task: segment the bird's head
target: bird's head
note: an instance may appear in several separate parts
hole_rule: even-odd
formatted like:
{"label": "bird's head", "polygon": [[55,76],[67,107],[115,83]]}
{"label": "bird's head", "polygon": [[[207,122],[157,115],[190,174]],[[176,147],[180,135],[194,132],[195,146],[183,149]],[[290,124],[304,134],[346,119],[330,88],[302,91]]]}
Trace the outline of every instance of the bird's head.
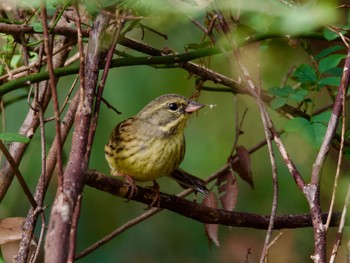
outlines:
{"label": "bird's head", "polygon": [[183,131],[185,127],[186,121],[191,114],[196,111],[205,106],[205,105],[188,99],[180,95],[174,94],[167,94],[157,98],[152,101],[141,110],[137,116],[137,118],[146,122],[159,131],[162,131],[165,135],[169,135]]}

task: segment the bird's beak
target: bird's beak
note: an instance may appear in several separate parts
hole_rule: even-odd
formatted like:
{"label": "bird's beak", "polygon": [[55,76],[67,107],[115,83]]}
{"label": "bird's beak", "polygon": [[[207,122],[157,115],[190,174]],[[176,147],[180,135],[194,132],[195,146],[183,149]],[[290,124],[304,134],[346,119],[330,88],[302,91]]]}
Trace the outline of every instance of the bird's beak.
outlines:
{"label": "bird's beak", "polygon": [[186,106],[185,111],[185,112],[190,113],[194,112],[204,107],[205,105],[194,101],[190,101],[188,105]]}

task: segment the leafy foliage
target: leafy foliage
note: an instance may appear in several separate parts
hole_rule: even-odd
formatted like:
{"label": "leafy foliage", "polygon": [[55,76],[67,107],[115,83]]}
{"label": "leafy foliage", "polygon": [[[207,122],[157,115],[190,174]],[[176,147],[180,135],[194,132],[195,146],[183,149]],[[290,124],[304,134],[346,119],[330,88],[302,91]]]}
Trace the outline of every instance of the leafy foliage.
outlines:
{"label": "leafy foliage", "polygon": [[[290,120],[285,123],[284,128],[287,133],[288,132],[298,132],[310,145],[316,149],[319,149],[322,143],[326,130],[327,127],[325,123],[325,116],[324,116],[317,118],[317,116],[312,120],[314,121],[309,121],[304,118],[300,117],[297,117]],[[324,114],[327,115],[329,114]]]}
{"label": "leafy foliage", "polygon": [[[43,1],[22,0],[3,8],[0,13],[2,26],[0,62],[1,92],[1,109],[4,124],[0,139],[10,143],[8,147],[25,175],[30,174],[30,184],[42,190],[36,196],[45,197],[46,190],[39,178],[43,174],[46,184],[51,173],[39,170],[55,158],[44,159],[38,149],[57,149],[53,139],[57,134],[53,131],[51,97],[39,97],[49,86],[46,82],[50,77],[48,55],[58,56],[66,52],[60,66],[76,61],[72,66],[64,66],[54,69],[59,105],[63,108],[57,113],[64,129],[69,129],[64,119],[76,115],[71,108],[73,100],[70,93],[75,91],[81,97],[99,93],[93,85],[85,87],[88,92],[80,92],[76,87],[69,91],[67,87],[74,86],[69,77],[62,84],[63,76],[89,77],[78,73],[81,62],[93,55],[88,43],[99,13],[111,18],[102,34],[103,45],[96,47],[101,53],[100,64],[93,68],[95,80],[99,78],[97,66],[109,73],[107,82],[103,80],[100,87],[107,83],[103,95],[107,107],[101,106],[100,120],[91,117],[91,127],[85,127],[90,138],[82,145],[87,147],[83,154],[67,164],[64,160],[53,164],[51,171],[60,164],[65,172],[71,164],[89,163],[89,169],[95,169],[108,175],[109,171],[103,156],[103,147],[117,117],[105,108],[123,108],[124,117],[132,115],[157,95],[174,92],[188,96],[192,94],[205,103],[219,105],[215,109],[193,120],[201,123],[188,133],[189,148],[196,153],[187,154],[183,165],[204,177],[215,171],[211,177],[211,192],[203,204],[218,210],[202,216],[206,221],[217,215],[226,215],[235,210],[254,211],[264,223],[266,211],[271,211],[271,196],[283,199],[296,196],[295,189],[305,189],[310,185],[299,185],[290,191],[271,192],[271,170],[267,169],[266,156],[255,157],[256,152],[270,139],[274,148],[271,156],[277,156],[281,141],[272,141],[277,138],[280,121],[288,135],[282,141],[298,135],[316,151],[321,147],[331,114],[343,73],[343,63],[347,50],[341,41],[348,41],[350,27],[348,9],[337,6],[331,1],[319,1],[314,3],[290,1],[235,1],[219,0],[171,1],[155,0],[79,1],[79,12],[75,12],[77,2],[61,0],[46,1],[47,18],[42,15]],[[194,229],[187,219],[179,220],[172,215],[162,215],[164,224],[151,224],[137,232],[138,253],[129,253],[135,245],[135,239],[127,237],[121,242],[117,240],[112,252],[99,251],[100,255],[125,255],[120,261],[144,262],[143,255],[159,254],[159,249],[170,249],[173,261],[183,261],[181,252],[188,249],[192,235],[183,243],[183,234],[176,231],[178,222],[184,222],[181,227],[190,229],[186,233]],[[113,228],[117,220],[130,220],[129,216],[139,208],[133,209],[134,202],[128,202],[125,214],[122,205],[90,190],[81,179],[83,192],[73,192],[84,197],[81,217],[79,221],[79,248],[90,245],[85,233],[99,232],[93,227],[100,225]],[[219,224],[206,224],[205,231],[211,244],[235,247],[227,242],[236,239],[240,242],[246,238],[254,246],[258,238],[235,233],[219,241]],[[7,198],[1,212],[30,215],[30,209],[22,203],[23,193],[14,190],[16,198]],[[284,174],[276,179],[284,186],[287,177],[279,167],[294,162],[282,154],[276,160],[284,159],[271,169]],[[107,52],[115,33],[117,43],[112,60],[113,74],[107,66]],[[291,252],[299,262],[309,260],[312,248],[302,248],[306,251]],[[11,151],[13,145],[31,146],[22,161],[17,151]],[[64,144],[62,139],[63,152],[73,158],[77,153],[70,142]],[[202,242],[196,250],[207,253],[196,260],[214,262]],[[259,258],[248,259],[249,253],[245,252],[230,261],[258,262]],[[99,104],[87,106],[86,99],[78,105],[84,105],[85,113],[98,112]],[[28,118],[33,118],[31,123],[19,119],[17,109],[28,111]],[[338,150],[341,134],[338,128],[335,139],[328,145]],[[239,177],[249,183],[248,191],[238,191]],[[148,241],[150,233],[159,237],[161,248]],[[313,163],[306,155],[301,166],[309,170]],[[0,170],[0,181],[4,182],[12,172]],[[345,136],[345,155],[350,157],[349,136]],[[320,202],[312,207],[326,207],[327,198],[314,199]],[[241,106],[249,107],[248,114],[240,121]],[[322,194],[321,184],[331,185],[322,177],[319,185],[312,185]],[[95,201],[104,205],[92,210],[85,208]],[[255,115],[251,101],[261,107],[261,114]],[[78,37],[79,16],[82,22],[83,38]],[[32,141],[13,130],[36,136]],[[44,23],[50,25],[48,35],[44,35]],[[282,202],[283,212],[294,213]],[[183,212],[190,218],[198,210]],[[59,190],[72,186],[66,180]],[[260,59],[264,51],[268,56],[267,62]],[[165,248],[170,237],[174,237],[169,248]],[[232,107],[232,93],[238,103]],[[306,145],[300,144],[297,151],[303,151]],[[78,53],[79,44],[83,45],[84,52]],[[233,152],[238,161],[231,164]],[[70,204],[79,204],[78,199],[72,199]],[[46,40],[52,50],[45,50]],[[38,130],[38,116],[43,118]],[[293,178],[300,171],[289,172]],[[28,123],[35,124],[25,132]],[[228,146],[233,150],[227,158]],[[266,112],[262,110],[266,105],[271,107]],[[64,233],[74,232],[74,226]],[[302,178],[299,182],[307,182],[308,178]],[[46,213],[53,207],[50,202]],[[201,242],[195,237],[194,245]],[[52,227],[47,221],[48,229],[52,231]],[[32,235],[28,229],[23,234]],[[292,249],[288,241],[288,251]],[[168,261],[153,259],[149,261]],[[71,184],[78,185],[78,180]],[[65,180],[73,177],[65,176]]]}

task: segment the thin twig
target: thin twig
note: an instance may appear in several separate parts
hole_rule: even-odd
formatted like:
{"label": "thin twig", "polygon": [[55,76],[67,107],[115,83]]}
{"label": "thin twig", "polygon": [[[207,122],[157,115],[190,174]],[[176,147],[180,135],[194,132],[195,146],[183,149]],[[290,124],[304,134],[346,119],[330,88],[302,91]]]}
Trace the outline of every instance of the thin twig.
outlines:
{"label": "thin twig", "polygon": [[205,36],[208,36],[212,44],[215,44],[216,42],[214,34],[212,32],[217,18],[214,14],[214,16],[210,21],[210,26],[209,24],[208,28],[204,27],[201,23],[187,15],[186,15],[191,22],[202,31],[205,33]]}
{"label": "thin twig", "polygon": [[42,24],[43,26],[44,45],[45,51],[47,58],[47,66],[50,77],[49,79],[51,91],[53,102],[54,113],[56,125],[57,147],[57,165],[58,175],[59,187],[61,188],[63,184],[63,170],[62,153],[61,136],[60,115],[59,102],[58,100],[54,70],[52,58],[52,50],[50,46],[51,45],[49,35],[49,31],[47,23],[47,15],[45,3],[41,3]]}
{"label": "thin twig", "polygon": [[[264,128],[265,135],[270,159],[272,172],[273,186],[274,190],[273,195],[271,214],[269,222],[269,226],[266,235],[264,246],[260,260],[261,263],[264,263],[267,256],[268,248],[271,238],[274,227],[274,223],[277,212],[278,196],[278,189],[277,168],[272,145],[272,138],[274,138],[271,133],[271,129],[273,129],[273,125],[271,120],[267,112],[264,104],[261,98],[260,89],[255,85],[253,80],[250,75],[248,70],[241,60],[242,56],[230,34],[230,29],[223,16],[219,10],[217,10],[217,14],[219,19],[220,26],[232,47],[232,56],[227,54],[229,60],[234,66],[233,58],[234,56],[236,64],[238,64],[238,67],[245,84],[250,92],[256,100],[261,116]],[[223,48],[223,53],[226,53]]]}
{"label": "thin twig", "polygon": [[249,255],[251,255],[251,247],[248,247],[247,250],[246,255],[244,261],[244,263],[249,263]]}
{"label": "thin twig", "polygon": [[[39,87],[34,89],[35,91],[34,100],[30,110],[22,126],[27,132],[29,128],[32,135],[35,132],[37,125],[40,124],[42,129],[44,124],[43,119],[44,110],[46,109],[51,97],[50,91],[47,87],[47,80],[38,85]],[[28,251],[35,227],[38,219],[39,211],[41,211],[45,208],[40,206],[34,210],[33,208],[29,209],[23,229],[23,232],[20,244],[20,248],[17,257],[17,262],[27,262]],[[55,140],[46,159],[46,170],[42,172],[39,178],[34,195],[35,200],[37,200],[39,204],[43,203],[43,199],[47,190],[53,170],[56,164],[56,150],[52,155],[52,150],[56,144]],[[62,128],[63,135],[62,140],[65,140],[72,122],[67,118],[74,109],[73,109],[76,104],[73,100],[68,109],[64,120],[66,121],[62,123],[63,129]],[[62,65],[65,58],[68,53],[67,48],[55,57],[55,67]],[[21,151],[15,150],[15,153],[19,161],[26,148],[22,147]],[[58,40],[56,48],[58,49],[67,43],[64,38],[62,43]],[[46,230],[46,224],[43,217],[42,231]],[[46,147],[46,143],[43,141],[44,135],[42,135],[42,147]],[[40,54],[42,49],[44,48],[40,48]],[[38,247],[37,252],[40,248],[42,247]]]}
{"label": "thin twig", "polygon": [[[148,218],[154,215],[163,210],[163,209],[152,207],[142,214],[124,224],[106,236],[102,239],[98,241],[81,252],[76,256],[75,260],[77,260],[89,254],[106,243],[133,226],[134,226],[142,222]],[[193,189],[187,189],[185,190],[175,196],[182,198],[187,196],[193,192]]]}
{"label": "thin twig", "polygon": [[115,18],[117,19],[116,23],[116,27],[113,36],[112,42],[109,49],[107,54],[105,66],[103,72],[102,77],[97,88],[96,97],[92,119],[89,131],[87,151],[85,157],[87,164],[90,157],[92,146],[93,141],[97,125],[102,97],[103,92],[111,64],[111,63],[116,46],[124,25],[125,21],[123,18],[124,14],[120,14]]}
{"label": "thin twig", "polygon": [[73,263],[76,251],[76,235],[78,226],[78,222],[80,214],[82,202],[82,195],[81,193],[78,197],[76,206],[75,207],[73,215],[71,230],[69,244],[70,244],[69,248],[69,252],[67,260],[68,263]]}
{"label": "thin twig", "polygon": [[[57,138],[56,136],[47,157],[46,171],[42,172],[37,184],[34,196],[35,200],[40,200],[44,197],[49,185],[56,164],[57,156],[57,149],[56,151],[57,143],[54,142]],[[19,253],[18,254],[17,259],[20,262],[26,262],[26,256],[28,252],[26,251],[28,247],[36,225],[38,217],[37,216],[37,210],[30,209],[27,215],[23,230],[26,236],[22,236]],[[77,92],[70,103],[65,116],[61,124],[62,128],[62,145],[63,145],[67,137],[72,126],[79,99],[79,92]],[[46,222],[45,224],[45,231],[46,229]]]}
{"label": "thin twig", "polygon": [[278,198],[278,186],[277,167],[272,144],[272,138],[271,134],[270,129],[273,125],[269,117],[265,107],[262,101],[258,98],[257,98],[263,124],[267,143],[271,166],[272,173],[273,189],[273,198],[271,211],[271,215],[268,229],[266,235],[263,249],[262,254],[260,259],[260,263],[264,263],[266,261],[267,257],[268,250],[274,226],[274,223],[277,212]]}
{"label": "thin twig", "polygon": [[101,101],[106,105],[108,109],[110,109],[116,113],[116,114],[120,114],[122,113],[113,106],[105,99],[102,97],[101,96]]}
{"label": "thin twig", "polygon": [[236,128],[234,141],[233,145],[231,149],[230,156],[231,159],[238,143],[239,136],[241,135],[242,125],[243,127],[243,122],[245,118],[247,111],[248,113],[248,108],[245,109],[242,115],[242,117],[240,121],[239,122],[238,106],[237,102],[237,98],[238,97],[234,96],[234,101],[235,113],[235,118]]}
{"label": "thin twig", "polygon": [[43,213],[43,208],[41,208],[40,211],[34,211],[34,214],[40,213],[41,214],[41,218],[42,220],[40,232],[39,239],[38,239],[36,251],[34,253],[34,257],[31,259],[30,260],[31,263],[34,262],[32,263],[38,262],[37,260],[39,257],[42,246],[44,240],[46,229],[46,222],[45,213]]}
{"label": "thin twig", "polygon": [[1,139],[0,142],[0,149],[11,166],[22,188],[30,203],[33,208],[37,208],[37,204],[31,192],[22,175],[17,165],[9,152],[6,147],[3,143]]}
{"label": "thin twig", "polygon": [[133,226],[134,226],[154,215],[162,210],[163,209],[155,208],[151,208],[139,216],[129,221],[118,228],[109,234],[92,245],[85,249],[76,256],[75,259],[76,260],[80,259],[91,253],[117,236]]}
{"label": "thin twig", "polygon": [[[343,93],[342,100],[342,115],[341,113],[342,121],[342,128],[341,141],[338,159],[337,166],[336,174],[334,182],[331,204],[330,203],[329,213],[333,213],[333,206],[335,201],[335,197],[338,183],[340,171],[340,167],[343,159],[343,153],[344,141],[346,129],[346,103],[345,103],[347,91],[344,85],[342,91]],[[348,190],[343,209],[341,221],[337,232],[336,241],[333,246],[332,252],[329,263],[334,263],[340,243],[342,238],[345,221],[350,200],[350,183],[348,186]],[[329,226],[330,219],[328,216],[325,228],[326,232]]]}
{"label": "thin twig", "polygon": [[347,214],[350,201],[350,183],[349,183],[346,197],[342,212],[341,219],[339,225],[338,231],[337,232],[336,241],[333,247],[331,257],[329,262],[332,263],[336,262],[335,261],[335,258],[337,254],[339,246],[340,246],[342,237],[343,235],[344,228],[346,221]]}
{"label": "thin twig", "polygon": [[46,154],[46,134],[45,130],[44,111],[44,110],[42,106],[44,105],[40,104],[39,109],[40,130],[41,146],[41,172],[42,180],[39,179],[38,184],[38,189],[40,189],[41,190],[36,192],[36,199],[40,206],[42,206],[43,202],[44,194],[44,187],[46,183],[45,181],[46,175],[46,167],[47,163]]}
{"label": "thin twig", "polygon": [[[61,116],[69,101],[71,95],[79,79],[79,78],[77,75],[73,82],[71,86],[63,103],[61,107],[59,115]],[[55,119],[55,117],[50,117],[45,119],[45,122],[47,122],[51,121]]]}
{"label": "thin twig", "polygon": [[41,151],[41,175],[38,181],[37,188],[35,192],[35,199],[39,206],[33,211],[33,209],[29,209],[23,230],[23,233],[17,258],[18,263],[22,262],[26,262],[29,255],[29,251],[34,230],[35,224],[29,225],[27,219],[30,218],[37,218],[37,216],[40,212],[42,215],[42,227],[40,233],[39,242],[36,250],[34,256],[33,262],[38,256],[44,236],[46,222],[45,221],[45,215],[43,212],[43,202],[45,190],[46,166],[47,162],[46,155],[46,136],[45,132],[44,111],[42,104],[38,102],[38,111],[40,123],[40,129]]}
{"label": "thin twig", "polygon": [[277,236],[269,243],[266,249],[266,256],[264,262],[265,263],[269,262],[268,261],[268,256],[267,256],[270,249],[278,240],[283,234],[283,232],[279,232]]}
{"label": "thin twig", "polygon": [[312,257],[315,263],[322,262],[326,262],[326,234],[324,225],[322,224],[320,200],[320,190],[319,192],[320,185],[321,173],[325,159],[329,151],[330,147],[338,126],[339,118],[343,109],[343,101],[344,94],[347,94],[350,82],[350,74],[349,70],[350,66],[350,49],[348,49],[343,69],[341,81],[331,115],[323,141],[315,161],[313,165],[310,184],[305,187],[303,192],[307,198],[313,218],[314,237],[315,247],[314,255]]}
{"label": "thin twig", "polygon": [[350,66],[350,48],[348,51],[344,66],[343,71],[341,82],[337,96],[333,106],[333,111],[327,127],[326,133],[325,135],[320,149],[314,164],[313,167],[311,182],[317,185],[319,184],[320,176],[320,172],[323,165],[325,159],[330,147],[330,143],[334,136],[339,120],[343,107],[343,93],[347,94],[347,92],[350,82],[350,74],[349,70]]}
{"label": "thin twig", "polygon": [[[337,188],[339,179],[341,165],[343,160],[343,152],[345,136],[346,128],[346,94],[344,88],[343,90],[343,94],[342,99],[343,99],[341,116],[342,120],[341,134],[340,143],[340,147],[338,157],[336,172],[334,180],[333,190],[332,193],[331,202],[329,208],[329,213],[332,213],[335,201]],[[325,231],[327,232],[329,226],[330,218],[327,218],[327,221],[325,225]]]}

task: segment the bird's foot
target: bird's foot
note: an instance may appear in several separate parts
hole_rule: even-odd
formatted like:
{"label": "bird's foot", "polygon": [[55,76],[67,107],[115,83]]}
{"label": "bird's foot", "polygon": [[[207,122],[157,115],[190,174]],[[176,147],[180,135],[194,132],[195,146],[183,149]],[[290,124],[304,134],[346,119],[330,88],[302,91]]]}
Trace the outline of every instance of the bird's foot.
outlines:
{"label": "bird's foot", "polygon": [[127,198],[130,199],[136,195],[138,194],[138,189],[133,179],[129,175],[125,175],[125,181],[128,185],[128,187]]}
{"label": "bird's foot", "polygon": [[147,209],[151,208],[152,207],[160,207],[160,188],[158,183],[154,180],[153,181],[153,186],[151,188],[152,191],[156,193],[154,195],[152,201],[148,206]]}

